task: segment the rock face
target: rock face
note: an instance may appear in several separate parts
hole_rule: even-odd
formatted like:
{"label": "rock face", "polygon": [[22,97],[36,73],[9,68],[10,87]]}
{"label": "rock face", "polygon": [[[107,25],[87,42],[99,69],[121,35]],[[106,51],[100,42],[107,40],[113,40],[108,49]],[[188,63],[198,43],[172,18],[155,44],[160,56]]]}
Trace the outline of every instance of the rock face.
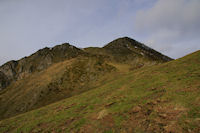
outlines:
{"label": "rock face", "polygon": [[4,89],[6,87],[10,84],[10,82],[14,80],[16,76],[16,72],[15,69],[18,63],[15,61],[11,61],[9,62],[8,62],[2,66],[0,68],[0,90]]}
{"label": "rock face", "polygon": [[7,77],[4,73],[0,72],[0,90],[1,90],[6,87],[9,83],[9,81]]}
{"label": "rock face", "polygon": [[76,57],[84,53],[83,52],[83,51],[67,43],[64,44],[55,46],[56,47],[50,48],[45,48],[40,50],[28,57],[22,58],[21,60],[17,61],[11,61],[6,63],[0,67],[1,76],[0,83],[1,89],[5,88],[10,83],[13,81],[15,81],[23,78],[31,74],[31,73],[45,69],[52,64],[58,62],[68,59]]}
{"label": "rock face", "polygon": [[9,80],[12,80],[16,75],[16,71],[15,70],[18,63],[17,61],[11,61],[9,62],[8,62],[2,66],[0,68],[0,72],[4,73]]}

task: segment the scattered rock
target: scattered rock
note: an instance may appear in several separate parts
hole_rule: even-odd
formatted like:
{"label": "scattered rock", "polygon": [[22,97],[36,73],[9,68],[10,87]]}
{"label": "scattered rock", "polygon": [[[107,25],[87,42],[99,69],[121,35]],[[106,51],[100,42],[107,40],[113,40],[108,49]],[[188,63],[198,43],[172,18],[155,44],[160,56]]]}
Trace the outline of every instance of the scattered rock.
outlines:
{"label": "scattered rock", "polygon": [[164,119],[158,118],[153,119],[156,121],[154,122],[160,125],[165,125],[166,122],[164,121],[162,120]]}
{"label": "scattered rock", "polygon": [[108,111],[105,109],[104,109],[98,113],[98,117],[97,118],[98,120],[104,118],[107,114],[108,116]]}
{"label": "scattered rock", "polygon": [[157,103],[157,101],[151,101],[146,103],[148,104],[146,105],[156,105]]}
{"label": "scattered rock", "polygon": [[178,130],[177,127],[174,125],[166,125],[168,126],[164,126],[164,128],[165,132],[170,133],[179,133],[179,130],[178,132],[179,128]]}
{"label": "scattered rock", "polygon": [[70,105],[66,107],[64,108],[67,109],[68,109],[75,105],[75,103],[74,103]]}
{"label": "scattered rock", "polygon": [[145,115],[149,116],[152,112],[152,109],[147,109],[145,113]]}
{"label": "scattered rock", "polygon": [[74,118],[70,118],[64,123],[67,125],[68,125],[74,121],[76,119]]}
{"label": "scattered rock", "polygon": [[196,118],[195,120],[200,122],[200,118]]}
{"label": "scattered rock", "polygon": [[152,101],[152,104],[155,105],[157,104],[157,101]]}
{"label": "scattered rock", "polygon": [[116,103],[117,102],[111,102],[107,104],[104,106],[109,107]]}
{"label": "scattered rock", "polygon": [[157,88],[151,88],[152,91],[157,90]]}
{"label": "scattered rock", "polygon": [[166,119],[167,118],[167,114],[159,114],[159,115],[161,118]]}
{"label": "scattered rock", "polygon": [[161,101],[161,99],[157,99],[157,103],[160,103]]}
{"label": "scattered rock", "polygon": [[132,109],[132,113],[137,113],[141,111],[141,107],[137,106]]}
{"label": "scattered rock", "polygon": [[188,132],[191,133],[192,132],[191,129],[188,129]]}

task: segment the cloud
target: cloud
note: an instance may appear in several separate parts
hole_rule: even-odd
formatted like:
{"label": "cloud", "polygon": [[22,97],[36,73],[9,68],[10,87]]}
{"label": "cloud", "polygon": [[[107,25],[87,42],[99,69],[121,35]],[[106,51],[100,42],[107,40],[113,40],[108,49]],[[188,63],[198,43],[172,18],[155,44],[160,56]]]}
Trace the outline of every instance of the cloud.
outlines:
{"label": "cloud", "polygon": [[[134,26],[137,33],[143,35],[147,43],[150,42],[149,44],[153,47],[160,50],[165,53],[176,58],[180,57],[188,53],[185,49],[189,44],[191,48],[187,51],[191,51],[190,49],[194,50],[195,52],[196,48],[200,48],[200,45],[198,45],[200,32],[200,1],[198,0],[158,0],[152,7],[145,10],[139,10],[137,13],[135,20]],[[191,44],[194,43],[196,44]]]}
{"label": "cloud", "polygon": [[4,0],[0,2],[0,16],[1,20],[0,27],[0,48],[0,55],[1,53],[0,65],[6,61],[14,59],[15,60],[25,56],[27,56],[41,48],[48,46],[50,47],[62,43],[71,41],[76,39],[70,37],[74,34],[78,34],[80,27],[87,27],[87,25],[91,25],[89,18],[94,16],[97,11],[103,6],[104,2],[91,0],[59,0],[59,2],[56,0],[33,0],[35,1],[27,0],[22,0],[18,1],[12,0]]}
{"label": "cloud", "polygon": [[[16,60],[28,55],[44,47],[51,47],[61,43],[68,42],[78,47],[97,46],[102,46],[111,41],[119,37],[128,36],[145,43],[162,52],[173,57],[179,57],[184,55],[190,51],[193,51],[199,48],[198,39],[200,23],[199,18],[199,6],[199,0],[83,0],[22,0],[18,1],[14,0],[0,0],[0,16],[1,20],[0,25],[0,64],[10,60]],[[188,50],[187,44],[191,46],[192,50]],[[181,47],[178,50],[177,47]]]}
{"label": "cloud", "polygon": [[[119,37],[124,36],[130,36],[133,18],[135,7],[137,7],[132,0],[83,0],[41,0],[22,0],[18,1],[12,0],[4,0],[0,2],[0,16],[1,20],[0,27],[0,48],[1,46],[0,53],[2,57],[0,64],[6,60],[14,59],[15,60],[28,55],[46,46],[51,47],[61,43],[68,42],[78,47],[95,46],[101,46],[110,41]],[[141,3],[137,4],[141,6]]]}

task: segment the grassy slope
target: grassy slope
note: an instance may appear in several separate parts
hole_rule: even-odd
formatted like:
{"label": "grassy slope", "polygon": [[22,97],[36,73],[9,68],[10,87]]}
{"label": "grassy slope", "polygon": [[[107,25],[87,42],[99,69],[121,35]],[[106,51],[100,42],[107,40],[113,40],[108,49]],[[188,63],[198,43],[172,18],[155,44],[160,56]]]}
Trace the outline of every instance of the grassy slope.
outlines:
{"label": "grassy slope", "polygon": [[78,57],[80,58],[75,58],[58,63],[54,64],[47,69],[43,71],[33,74],[24,79],[18,81],[11,84],[8,88],[1,92],[0,99],[0,119],[8,117],[34,109],[60,100],[83,92],[98,86],[106,79],[106,76],[115,72],[115,68],[109,65],[104,62],[101,62],[99,58],[93,57]]}
{"label": "grassy slope", "polygon": [[200,81],[200,50],[183,58],[159,65],[140,69],[123,75],[115,76],[115,80],[110,81],[98,88],[63,100],[59,102],[8,119],[0,121],[0,132],[43,132],[48,131],[63,132],[67,131],[82,132],[134,132],[132,131],[141,132],[161,132],[165,131],[180,132],[200,132]]}
{"label": "grassy slope", "polygon": [[[19,64],[15,67],[13,67],[14,71],[17,71],[17,75],[14,76],[20,80],[13,82],[8,86],[4,90],[0,91],[0,120],[41,107],[43,106],[81,93],[97,87],[108,81],[106,80],[111,80],[115,78],[115,75],[126,73],[133,70],[143,67],[150,66],[168,61],[162,58],[163,56],[157,52],[149,48],[145,50],[143,45],[129,38],[126,37],[117,39],[111,42],[102,48],[94,48],[92,47],[83,49],[83,50],[76,48],[68,44],[64,44],[56,46],[52,48],[46,48],[42,49],[28,57],[14,63],[15,64]],[[0,80],[5,85],[5,80],[3,74],[1,76],[3,80]],[[9,63],[5,66],[5,67],[9,66]],[[10,66],[12,63],[10,61]]]}

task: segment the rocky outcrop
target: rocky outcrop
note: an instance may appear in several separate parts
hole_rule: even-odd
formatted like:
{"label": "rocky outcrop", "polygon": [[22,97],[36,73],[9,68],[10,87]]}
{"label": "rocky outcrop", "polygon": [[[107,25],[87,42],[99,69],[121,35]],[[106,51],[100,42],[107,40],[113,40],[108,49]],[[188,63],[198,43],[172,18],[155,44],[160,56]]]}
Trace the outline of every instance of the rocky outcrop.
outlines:
{"label": "rocky outcrop", "polygon": [[56,47],[51,48],[47,48],[47,47],[38,51],[30,56],[22,59],[18,61],[19,63],[17,72],[20,73],[31,73],[37,71],[39,71],[45,69],[52,64],[55,63],[62,61],[66,59],[68,59],[76,57],[84,53],[79,49],[67,43],[64,44],[55,46]]}
{"label": "rocky outcrop", "polygon": [[[0,83],[1,89],[5,88],[7,85],[13,81],[21,79],[26,77],[34,72],[43,70],[44,69],[45,69],[52,64],[55,63],[68,59],[76,57],[85,53],[82,50],[75,47],[67,43],[63,43],[65,44],[58,45],[52,48],[47,48],[47,47],[40,50],[33,54],[28,57],[22,58],[21,60],[15,61],[11,61],[6,63],[0,67],[1,76],[2,80],[0,80]],[[5,81],[6,79],[6,83]]]}
{"label": "rocky outcrop", "polygon": [[6,63],[0,67],[0,72],[4,73],[7,77],[9,80],[15,79],[13,78],[15,77],[17,73],[16,72],[16,68],[18,64],[18,62],[16,61],[11,61]]}
{"label": "rocky outcrop", "polygon": [[16,67],[18,63],[16,62],[18,61],[11,61],[6,63],[0,67],[0,90],[1,90],[8,86],[10,82],[14,80],[16,76],[16,74],[17,74],[15,70],[16,70]]}
{"label": "rocky outcrop", "polygon": [[1,90],[6,87],[9,83],[9,81],[7,77],[4,73],[0,72],[0,90]]}

